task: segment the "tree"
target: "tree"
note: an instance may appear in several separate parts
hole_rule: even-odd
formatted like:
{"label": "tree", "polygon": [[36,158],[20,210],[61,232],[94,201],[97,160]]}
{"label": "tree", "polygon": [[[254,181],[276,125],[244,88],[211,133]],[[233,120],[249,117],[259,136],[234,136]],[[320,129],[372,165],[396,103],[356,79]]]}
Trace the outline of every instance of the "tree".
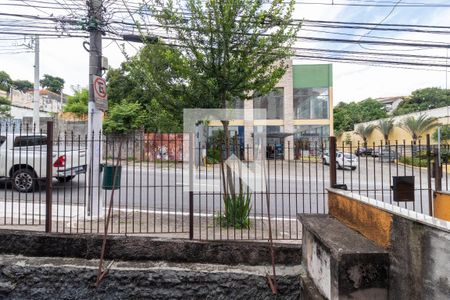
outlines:
{"label": "tree", "polygon": [[3,97],[0,96],[0,119],[10,119],[11,117],[11,112],[10,114],[11,109],[11,105],[10,101],[7,98]]}
{"label": "tree", "polygon": [[14,80],[13,82],[12,80],[12,85],[14,88],[23,92],[26,92],[30,90],[33,90],[34,84],[27,80]]}
{"label": "tree", "polygon": [[383,119],[379,121],[376,127],[383,135],[385,143],[386,144],[388,144],[389,136],[390,133],[394,127],[394,121],[391,117],[390,119]]}
{"label": "tree", "polygon": [[6,72],[2,71],[0,71],[0,90],[7,91],[9,91],[10,85],[12,81],[10,77]]}
{"label": "tree", "polygon": [[[160,0],[152,0],[156,20],[172,34],[177,40],[182,49],[181,54],[187,63],[188,71],[186,81],[191,89],[200,96],[203,101],[201,108],[226,108],[231,106],[236,99],[251,99],[255,94],[264,95],[271,91],[284,74],[288,65],[285,61],[292,56],[291,46],[294,42],[299,25],[292,25],[292,15],[294,10],[295,0],[291,0],[288,4],[281,0],[275,0],[265,4],[263,1],[245,0],[236,1],[214,0],[201,1],[195,0],[187,0],[184,4],[183,11],[179,11],[172,1],[165,2],[161,8]],[[227,168],[228,187],[224,184],[225,199],[228,195],[235,196],[234,185],[231,174],[231,170]],[[229,121],[222,121],[224,132],[224,142],[226,149],[225,160],[230,154],[230,149],[228,125]],[[175,68],[175,64],[168,67]]]}
{"label": "tree", "polygon": [[68,97],[68,100],[64,108],[64,112],[70,112],[75,114],[78,116],[80,116],[88,114],[88,109],[89,93],[88,89],[84,88],[82,89],[74,90],[74,95]]}
{"label": "tree", "polygon": [[194,97],[195,93],[188,92],[194,88],[187,84],[186,78],[188,62],[183,58],[179,49],[160,43],[148,44],[143,48],[132,58],[127,62],[122,64],[120,68],[109,70],[107,76],[108,97],[111,104],[124,101],[139,102],[149,113],[145,123],[145,129],[149,131],[158,132],[178,132],[182,131],[183,115],[182,117],[183,108],[196,107],[195,99],[201,99],[198,95]]}
{"label": "tree", "polygon": [[43,88],[47,89],[52,92],[59,94],[61,93],[64,87],[64,83],[65,83],[64,79],[47,74],[44,74],[44,78],[40,80],[40,84]]}
{"label": "tree", "polygon": [[375,128],[375,126],[373,125],[369,125],[365,126],[361,124],[362,125],[358,125],[355,130],[355,134],[359,135],[363,140],[364,146],[366,149],[367,147],[367,141],[369,137]]}
{"label": "tree", "polygon": [[107,117],[103,120],[103,133],[111,135],[122,135],[127,134],[142,128],[144,124],[146,116],[143,112],[142,106],[136,102],[128,102],[124,101],[114,105],[109,109]]}
{"label": "tree", "polygon": [[343,102],[338,103],[334,109],[334,127],[335,131],[349,131],[354,129],[354,124],[361,123],[384,118],[388,116],[386,111],[383,105],[379,102],[373,99],[369,98],[368,99],[358,102],[343,103]]}
{"label": "tree", "polygon": [[429,88],[419,89],[412,92],[410,96],[400,103],[393,113],[393,115],[397,116],[419,111],[424,111],[429,109],[442,107],[450,105],[450,90],[434,87]]}
{"label": "tree", "polygon": [[[447,124],[440,127],[440,136],[441,144],[446,143],[444,144],[448,144],[448,141],[450,141],[450,125]],[[432,136],[434,140],[438,142],[438,130],[436,129]]]}
{"label": "tree", "polygon": [[422,134],[431,129],[439,125],[438,119],[434,117],[429,117],[423,114],[418,117],[410,116],[405,118],[401,124],[401,127],[410,134],[413,140],[414,146],[418,138],[421,138]]}

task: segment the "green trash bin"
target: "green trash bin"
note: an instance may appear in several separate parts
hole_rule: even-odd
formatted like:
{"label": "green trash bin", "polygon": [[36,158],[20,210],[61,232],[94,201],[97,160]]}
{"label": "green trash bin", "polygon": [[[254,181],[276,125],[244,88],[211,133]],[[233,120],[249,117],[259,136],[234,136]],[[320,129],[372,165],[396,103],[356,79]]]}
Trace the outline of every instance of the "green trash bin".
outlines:
{"label": "green trash bin", "polygon": [[116,174],[116,178],[114,183],[115,187],[115,189],[120,189],[121,181],[121,166],[105,165],[103,167],[103,177],[102,188],[106,190],[112,190],[113,188],[113,180],[114,174]]}

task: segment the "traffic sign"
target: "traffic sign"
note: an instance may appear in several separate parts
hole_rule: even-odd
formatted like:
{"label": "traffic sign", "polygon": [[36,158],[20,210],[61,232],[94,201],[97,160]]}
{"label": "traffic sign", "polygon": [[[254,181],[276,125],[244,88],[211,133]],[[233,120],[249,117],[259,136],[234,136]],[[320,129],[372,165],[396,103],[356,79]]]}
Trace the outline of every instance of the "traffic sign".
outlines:
{"label": "traffic sign", "polygon": [[103,78],[99,76],[94,75],[93,77],[93,81],[94,97],[96,107],[98,110],[105,111],[108,109],[108,105],[106,87],[106,80]]}

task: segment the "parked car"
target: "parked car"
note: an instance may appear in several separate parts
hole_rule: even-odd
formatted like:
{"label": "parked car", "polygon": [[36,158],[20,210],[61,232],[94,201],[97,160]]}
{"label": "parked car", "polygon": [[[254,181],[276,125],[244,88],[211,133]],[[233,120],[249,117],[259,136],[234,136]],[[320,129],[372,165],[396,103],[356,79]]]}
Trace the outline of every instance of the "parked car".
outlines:
{"label": "parked car", "polygon": [[378,156],[381,161],[390,162],[395,162],[396,158],[397,160],[399,156],[398,155],[395,151],[390,149],[384,148],[385,149],[381,149],[378,153]]}
{"label": "parked car", "polygon": [[396,148],[394,147],[383,146],[376,149],[372,154],[373,157],[377,157],[381,160],[385,161],[389,160],[390,162],[394,162],[399,156],[397,152],[393,150]]}
{"label": "parked car", "polygon": [[369,148],[360,147],[356,150],[355,151],[355,155],[358,156],[371,156],[373,152],[373,149]]}
{"label": "parked car", "polygon": [[[11,179],[13,188],[20,192],[31,192],[38,186],[39,182],[46,178],[47,162],[47,137],[44,135],[18,135],[9,134],[5,135],[0,135],[0,177]],[[72,149],[68,150],[53,151],[52,157],[53,159],[53,177],[60,182],[67,182],[73,179],[77,175],[86,172],[87,167],[85,150]]]}
{"label": "parked car", "polygon": [[[353,154],[349,153],[345,153],[338,151],[336,153],[336,167],[339,169],[349,169],[354,170],[356,169],[358,165],[358,161],[357,157]],[[323,158],[323,162],[326,166],[330,164],[330,158],[329,153],[328,151],[324,151]]]}

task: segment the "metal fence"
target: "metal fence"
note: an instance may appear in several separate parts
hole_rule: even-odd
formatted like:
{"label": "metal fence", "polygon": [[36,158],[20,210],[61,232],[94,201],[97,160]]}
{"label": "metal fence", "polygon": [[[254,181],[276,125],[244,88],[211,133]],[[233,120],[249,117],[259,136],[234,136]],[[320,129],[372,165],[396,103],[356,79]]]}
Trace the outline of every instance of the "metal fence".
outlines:
{"label": "metal fence", "polygon": [[[267,145],[256,179],[265,181],[265,191],[254,191],[248,188],[249,170],[255,170],[255,145],[230,144],[230,152],[243,162],[239,171],[233,170],[231,182],[235,185],[236,194],[233,201],[226,197],[223,184],[228,176],[224,162],[226,155],[223,145],[197,144],[190,136],[181,134],[173,135],[138,134],[119,139],[96,134],[90,138],[69,133],[54,136],[50,124],[46,133],[21,128],[12,130],[6,126],[0,129],[0,170],[3,180],[0,184],[0,224],[11,228],[25,228],[65,233],[103,233],[106,223],[107,209],[112,202],[111,216],[108,232],[112,234],[162,234],[175,237],[210,240],[229,239],[268,240],[270,231],[276,240],[301,239],[301,228],[296,219],[297,213],[327,213],[327,187],[345,188],[372,198],[427,214],[432,214],[433,189],[448,189],[448,146],[441,146],[442,166],[438,158],[437,149],[429,143],[382,142],[371,145],[336,143],[334,138],[285,144],[277,154],[280,145]],[[415,201],[396,201],[392,187],[393,177],[413,176]],[[89,177],[90,159],[86,151],[94,142],[103,145],[103,156],[98,158],[104,168],[97,181]],[[120,185],[113,167],[118,165],[121,169]],[[95,215],[96,208],[104,214]],[[247,183],[240,189],[242,179]],[[191,189],[192,184],[198,185],[195,190]]]}

